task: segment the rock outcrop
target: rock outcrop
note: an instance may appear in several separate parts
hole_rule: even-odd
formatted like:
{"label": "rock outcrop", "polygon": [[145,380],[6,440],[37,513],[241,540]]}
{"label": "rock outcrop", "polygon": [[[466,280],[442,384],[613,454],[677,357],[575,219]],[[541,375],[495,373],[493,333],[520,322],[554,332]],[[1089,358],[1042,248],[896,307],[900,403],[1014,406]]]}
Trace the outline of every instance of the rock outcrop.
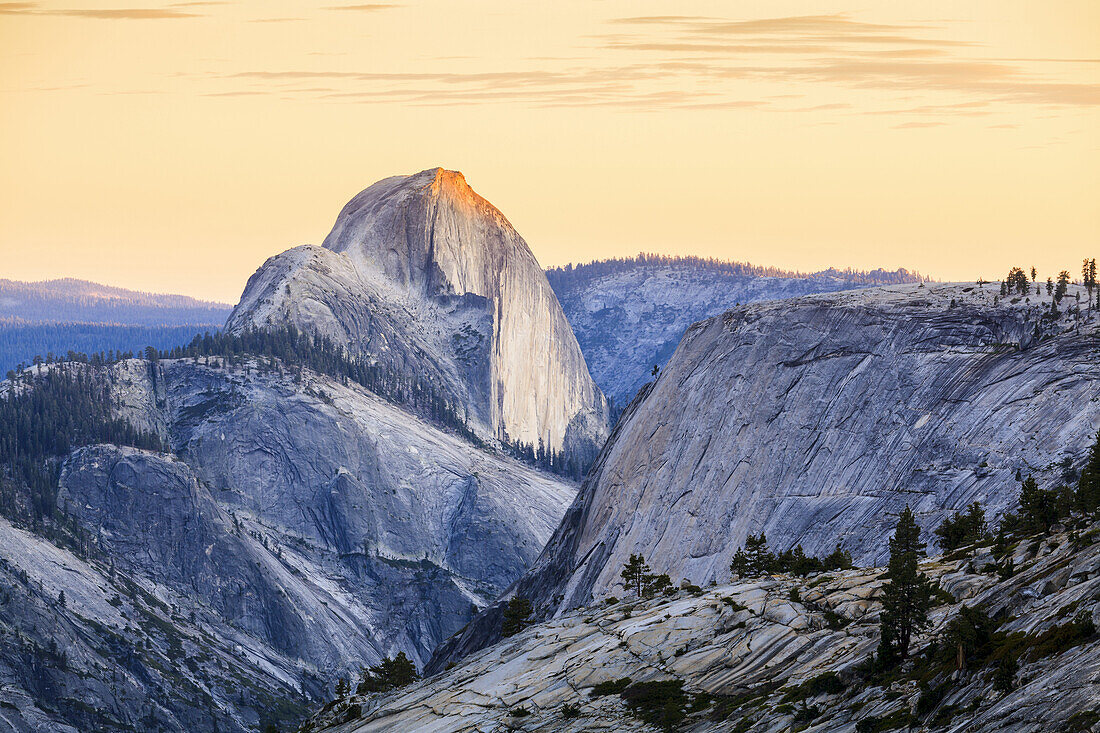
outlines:
{"label": "rock outcrop", "polygon": [[607,435],[607,402],[592,380],[575,337],[542,270],[527,245],[500,212],[470,188],[460,173],[434,168],[415,175],[386,178],[360,193],[345,206],[322,247],[300,246],[268,260],[250,280],[226,327],[234,331],[288,324],[325,335],[358,356],[375,361],[430,385],[450,402],[471,427],[489,437],[562,451],[582,465],[589,463]]}
{"label": "rock outcrop", "polygon": [[[1036,542],[1026,540],[1013,550],[1019,572],[1008,580],[982,571],[990,553],[981,549],[969,557],[927,560],[921,567],[954,600],[932,609],[930,629],[915,640],[916,662],[893,680],[874,678],[865,666],[878,643],[882,569],[868,568],[802,578],[780,575],[700,589],[686,589],[655,600],[626,599],[568,613],[537,625],[476,654],[437,676],[385,695],[352,696],[339,701],[302,728],[310,733],[377,733],[418,730],[446,733],[472,730],[653,732],[662,729],[642,722],[614,689],[598,696],[597,686],[617,681],[682,683],[686,699],[669,703],[685,717],[671,729],[686,731],[814,731],[818,733],[910,729],[973,733],[1087,730],[1100,720],[1100,640],[1094,632],[1075,639],[1067,630],[1100,618],[1100,534],[1094,529],[1083,542],[1065,534]],[[1007,675],[1007,685],[995,686],[995,663],[983,662],[954,672],[954,648],[943,658],[924,654],[965,608],[981,608],[1018,650],[1020,669]]]}
{"label": "rock outcrop", "polygon": [[[621,592],[620,569],[632,553],[642,553],[656,571],[702,583],[728,579],[731,558],[749,535],[764,533],[778,551],[800,543],[809,554],[825,555],[839,542],[861,565],[882,562],[895,515],[909,504],[924,527],[936,526],[952,510],[980,500],[993,518],[1017,501],[1020,478],[1032,475],[1045,487],[1056,486],[1080,466],[1100,427],[1100,368],[1094,356],[1100,343],[1096,321],[1068,314],[1051,321],[1046,304],[998,302],[991,288],[933,285],[870,289],[741,307],[691,327],[658,380],[644,388],[623,416],[568,513],[536,563],[509,593],[529,598],[548,615]],[[494,638],[496,608],[438,651],[434,667],[485,645]]]}
{"label": "rock outcrop", "polygon": [[62,463],[56,504],[78,547],[64,549],[11,525],[0,527],[0,636],[10,654],[0,649],[0,717],[18,730],[256,730],[273,723],[283,728],[328,693],[336,679],[401,651],[421,668],[435,647],[464,625],[530,566],[575,494],[575,487],[436,427],[357,385],[269,360],[242,357],[229,366],[224,358],[129,360],[81,373],[109,384],[111,405],[136,429],[159,434],[170,454],[100,444],[78,448]]}
{"label": "rock outcrop", "polygon": [[806,275],[782,272],[735,263],[721,263],[691,258],[639,258],[633,260],[600,262],[549,270],[547,276],[569,321],[595,381],[620,410],[650,378],[651,366],[664,367],[688,327],[738,305],[894,283],[920,282],[920,276],[903,270],[892,272],[876,271],[867,273],[828,271]]}

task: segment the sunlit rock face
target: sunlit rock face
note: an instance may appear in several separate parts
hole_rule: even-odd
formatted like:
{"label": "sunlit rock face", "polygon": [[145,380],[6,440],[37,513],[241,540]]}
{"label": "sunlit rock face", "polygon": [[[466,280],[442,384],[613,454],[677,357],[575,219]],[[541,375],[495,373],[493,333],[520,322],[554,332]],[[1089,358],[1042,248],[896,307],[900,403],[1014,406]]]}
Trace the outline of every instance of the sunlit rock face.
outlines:
{"label": "sunlit rock face", "polygon": [[[622,591],[620,571],[631,553],[643,553],[655,571],[701,583],[728,578],[731,558],[749,534],[764,533],[777,551],[801,542],[807,553],[826,554],[839,542],[862,564],[882,562],[897,513],[909,504],[926,530],[937,526],[950,511],[980,500],[992,518],[1016,504],[1020,476],[1034,475],[1042,487],[1056,487],[1080,466],[1100,427],[1100,365],[1096,360],[1098,316],[1076,318],[1062,302],[1062,316],[1051,322],[1046,299],[995,304],[992,288],[908,285],[808,297],[741,307],[691,327],[658,380],[643,389],[622,417],[565,519],[536,563],[512,591],[551,611],[579,606]],[[471,647],[479,646],[477,621],[466,634]]]}
{"label": "sunlit rock face", "polygon": [[486,435],[564,451],[582,464],[593,457],[607,434],[607,402],[592,380],[573,333],[544,274],[526,243],[498,210],[472,190],[460,173],[434,168],[415,175],[384,179],[359,194],[344,207],[322,247],[300,246],[268,260],[250,280],[226,327],[233,330],[290,323],[328,336],[351,351],[421,380],[445,395],[474,429]]}

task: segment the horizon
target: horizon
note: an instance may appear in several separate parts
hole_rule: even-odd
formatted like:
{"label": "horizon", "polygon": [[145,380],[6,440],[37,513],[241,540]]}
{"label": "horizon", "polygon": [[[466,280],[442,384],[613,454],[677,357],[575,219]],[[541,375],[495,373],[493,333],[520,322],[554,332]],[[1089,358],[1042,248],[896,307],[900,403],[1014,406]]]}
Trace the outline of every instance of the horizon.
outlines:
{"label": "horizon", "polygon": [[651,252],[763,263],[788,270],[905,268],[952,281],[997,276],[1023,261],[1053,273],[1095,253],[1100,211],[1100,5],[1082,0],[1042,6],[1021,2],[903,2],[874,7],[796,0],[733,9],[714,1],[568,2],[547,7],[481,2],[458,6],[433,0],[400,4],[142,3],[121,7],[97,0],[88,9],[47,1],[0,4],[0,87],[6,113],[0,120],[0,249],[7,277],[27,281],[72,276],[134,288],[234,303],[248,277],[267,258],[301,243],[321,242],[345,201],[377,180],[438,165],[462,171],[476,191],[506,214],[544,267]]}
{"label": "horizon", "polygon": [[[704,258],[692,255],[667,255],[657,252],[640,252],[630,255],[564,263],[560,265],[549,266],[539,263],[544,272],[568,267],[577,268],[614,260],[633,259],[644,256],[668,256],[677,264],[676,260],[702,260],[721,265],[736,265],[781,270],[780,274],[766,276],[782,278],[810,278],[828,274],[833,271],[842,274],[849,272],[854,275],[868,275],[876,272],[891,273],[903,271],[924,281],[948,284],[953,282],[962,283],[970,281],[943,281],[931,275],[902,266],[891,268],[883,267],[866,270],[861,269],[830,267],[815,271],[789,270],[761,263],[713,258]],[[35,280],[21,280],[13,278],[0,278],[0,283],[9,282],[29,286],[71,281],[107,288],[124,290],[143,295],[154,296],[175,296],[191,298],[200,304],[233,307],[238,303],[239,297],[229,300],[211,300],[189,293],[177,291],[157,291],[115,283],[98,281],[76,275],[61,275]]]}

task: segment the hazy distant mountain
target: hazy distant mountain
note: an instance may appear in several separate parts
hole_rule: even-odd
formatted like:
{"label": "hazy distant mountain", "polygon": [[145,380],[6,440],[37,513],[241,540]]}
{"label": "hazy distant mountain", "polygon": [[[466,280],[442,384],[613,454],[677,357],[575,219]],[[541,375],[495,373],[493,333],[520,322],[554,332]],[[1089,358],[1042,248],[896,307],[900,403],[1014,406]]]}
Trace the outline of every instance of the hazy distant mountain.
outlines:
{"label": "hazy distant mountain", "polygon": [[128,290],[71,278],[35,282],[28,282],[0,279],[0,320],[17,319],[30,322],[123,324],[152,326],[224,323],[232,307],[226,304],[199,300],[183,295],[157,294]]}
{"label": "hazy distant mountain", "polygon": [[699,258],[640,254],[636,257],[607,260],[549,269],[547,276],[575,333],[594,380],[620,411],[648,379],[653,365],[664,366],[688,326],[740,304],[879,285],[921,282],[920,274],[902,269],[895,271],[876,270],[868,272],[832,269],[808,274],[742,263]]}
{"label": "hazy distant mountain", "polygon": [[83,280],[67,278],[37,282],[28,282],[0,279],[0,374],[20,363],[30,363],[36,355],[44,358],[50,353],[63,355],[70,351],[85,353],[116,351],[140,351],[149,345],[164,349],[187,342],[197,333],[220,328],[230,312],[230,306],[180,295],[147,293],[106,286]]}

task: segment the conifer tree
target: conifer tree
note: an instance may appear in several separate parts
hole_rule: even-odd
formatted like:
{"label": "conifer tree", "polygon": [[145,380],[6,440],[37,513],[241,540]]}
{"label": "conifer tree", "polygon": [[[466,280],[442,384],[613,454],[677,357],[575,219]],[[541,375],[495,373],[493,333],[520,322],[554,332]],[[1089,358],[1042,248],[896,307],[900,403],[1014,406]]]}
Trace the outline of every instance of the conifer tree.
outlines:
{"label": "conifer tree", "polygon": [[645,591],[646,580],[650,573],[650,568],[646,562],[644,556],[640,554],[631,554],[629,560],[624,564],[621,575],[628,590],[633,590],[638,597],[642,597]]}
{"label": "conifer tree", "polygon": [[361,668],[362,679],[357,688],[357,694],[363,694],[378,692],[382,692],[406,686],[419,679],[419,675],[413,662],[407,658],[404,652],[400,652],[393,658],[383,658],[379,664],[368,668]]}
{"label": "conifer tree", "polygon": [[530,624],[530,617],[533,612],[532,604],[528,599],[516,596],[511,599],[504,611],[501,629],[502,637],[509,637],[517,634]]}
{"label": "conifer tree", "polygon": [[883,590],[883,610],[881,614],[879,656],[880,663],[887,664],[907,658],[912,636],[928,626],[928,612],[932,605],[933,589],[931,581],[919,569],[919,558],[925,554],[925,546],[919,539],[920,529],[908,504],[899,516],[894,535],[890,541],[890,557],[887,571],[884,576],[888,581]]}
{"label": "conifer tree", "polygon": [[1100,506],[1100,433],[1098,433],[1096,442],[1091,449],[1085,466],[1080,477],[1076,493],[1075,502],[1078,509],[1087,513],[1095,513]]}

